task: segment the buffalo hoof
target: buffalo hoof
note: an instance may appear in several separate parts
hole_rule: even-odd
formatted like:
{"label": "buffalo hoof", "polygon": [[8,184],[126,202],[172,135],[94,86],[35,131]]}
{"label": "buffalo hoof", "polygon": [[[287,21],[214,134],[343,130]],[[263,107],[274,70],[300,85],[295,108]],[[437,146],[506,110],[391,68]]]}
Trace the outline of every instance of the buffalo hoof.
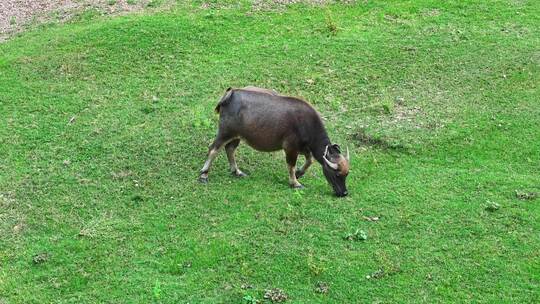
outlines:
{"label": "buffalo hoof", "polygon": [[336,196],[341,198],[346,196],[348,195],[348,191],[343,191],[345,192],[336,193]]}
{"label": "buffalo hoof", "polygon": [[291,185],[291,188],[296,189],[302,189],[306,188],[301,184],[298,184],[296,185]]}
{"label": "buffalo hoof", "polygon": [[302,178],[300,177],[304,176],[305,172],[300,170],[296,170],[295,173],[296,178]]}
{"label": "buffalo hoof", "polygon": [[205,184],[209,183],[208,182],[208,177],[200,176],[198,179],[199,182]]}
{"label": "buffalo hoof", "polygon": [[249,176],[243,172],[239,171],[237,172],[232,172],[233,176],[240,178],[243,178]]}

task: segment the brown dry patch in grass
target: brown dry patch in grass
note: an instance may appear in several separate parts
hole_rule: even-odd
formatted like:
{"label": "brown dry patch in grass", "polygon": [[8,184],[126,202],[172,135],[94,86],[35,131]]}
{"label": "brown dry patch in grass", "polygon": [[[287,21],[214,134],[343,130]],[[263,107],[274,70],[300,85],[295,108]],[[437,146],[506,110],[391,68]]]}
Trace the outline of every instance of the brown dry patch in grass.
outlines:
{"label": "brown dry patch in grass", "polygon": [[[13,35],[22,31],[30,24],[41,24],[51,22],[64,22],[68,21],[78,14],[88,9],[95,9],[104,15],[117,15],[149,9],[155,9],[155,7],[149,7],[150,0],[46,0],[0,0],[0,42],[3,42]],[[159,7],[167,7],[171,1],[164,1]]]}
{"label": "brown dry patch in grass", "polygon": [[[255,0],[251,2],[251,11],[255,12],[258,11],[280,11],[284,9],[289,5],[296,4],[321,5],[336,3],[356,3],[356,0],[346,0],[342,1],[332,0]],[[205,2],[199,7],[203,9],[216,8],[232,8],[240,4],[233,4],[225,2],[223,3],[215,2]]]}

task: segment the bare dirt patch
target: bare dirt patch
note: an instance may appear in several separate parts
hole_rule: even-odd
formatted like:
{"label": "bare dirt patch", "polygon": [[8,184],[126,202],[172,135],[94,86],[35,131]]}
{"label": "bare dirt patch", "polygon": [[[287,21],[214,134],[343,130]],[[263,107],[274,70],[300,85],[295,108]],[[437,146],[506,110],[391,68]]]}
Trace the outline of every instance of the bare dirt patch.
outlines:
{"label": "bare dirt patch", "polygon": [[[284,10],[288,6],[294,4],[303,4],[316,6],[320,6],[328,4],[337,3],[343,3],[352,4],[356,3],[356,0],[290,0],[252,0],[250,2],[251,12],[266,11],[280,11]],[[235,3],[224,1],[204,1],[200,6],[200,8],[205,9],[214,9],[233,8],[239,6],[239,2]]]}
{"label": "bare dirt patch", "polygon": [[[22,31],[31,24],[40,24],[52,22],[65,22],[70,20],[77,14],[88,9],[95,9],[104,15],[115,15],[148,9],[155,9],[155,5],[150,5],[155,2],[151,0],[0,0],[0,42],[4,41],[15,34]],[[163,1],[162,6],[169,1]]]}
{"label": "bare dirt patch", "polygon": [[[94,9],[103,15],[119,15],[132,12],[170,8],[177,1],[171,0],[0,0],[0,43],[4,42],[15,34],[23,31],[31,25],[58,22],[62,23],[70,20],[75,16],[86,10]],[[355,3],[357,0],[346,0],[342,1],[332,0],[254,0],[250,3],[252,11],[262,11],[281,10],[289,5],[297,3],[302,3],[310,5],[323,5],[333,3]],[[240,4],[223,3],[211,1],[201,3],[200,8],[205,9],[214,8],[212,9],[231,8],[238,7]]]}

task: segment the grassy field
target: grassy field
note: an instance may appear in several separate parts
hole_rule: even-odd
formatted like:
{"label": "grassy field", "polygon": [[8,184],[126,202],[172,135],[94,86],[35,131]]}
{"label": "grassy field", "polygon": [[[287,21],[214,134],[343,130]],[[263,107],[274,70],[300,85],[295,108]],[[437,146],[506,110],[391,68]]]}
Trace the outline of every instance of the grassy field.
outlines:
{"label": "grassy field", "polygon": [[[69,24],[40,27],[0,44],[0,303],[257,303],[271,303],[264,295],[267,289],[278,288],[288,295],[288,303],[363,303],[438,302],[531,303],[540,301],[540,178],[540,1],[416,1],[360,1],[356,4],[265,6],[254,8],[249,4],[189,3],[167,12],[110,18],[85,16]],[[305,190],[289,190],[283,153],[257,153],[242,143],[238,152],[239,167],[251,176],[241,180],[231,177],[224,153],[216,160],[207,185],[199,184],[196,179],[216,130],[217,117],[212,110],[227,86],[263,86],[307,99],[322,113],[332,140],[352,150],[348,198],[335,199],[317,164],[302,179]],[[348,240],[346,236],[358,232],[359,240]]]}

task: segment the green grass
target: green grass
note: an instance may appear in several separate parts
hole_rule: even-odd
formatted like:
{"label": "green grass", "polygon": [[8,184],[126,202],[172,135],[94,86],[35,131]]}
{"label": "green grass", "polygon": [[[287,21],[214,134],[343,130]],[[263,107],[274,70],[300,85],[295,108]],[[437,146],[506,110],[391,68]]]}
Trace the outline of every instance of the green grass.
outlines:
{"label": "green grass", "polygon": [[[247,303],[262,300],[266,289],[280,288],[288,295],[290,303],[437,302],[533,303],[540,299],[540,199],[515,193],[540,193],[540,25],[540,2],[534,1],[361,1],[356,5],[295,6],[269,11],[253,11],[246,5],[201,10],[199,2],[165,13],[119,17],[114,19],[86,18],[67,25],[41,27],[0,45],[0,303]],[[283,153],[259,153],[241,144],[237,163],[250,177],[238,181],[230,175],[224,154],[215,161],[208,186],[197,183],[197,175],[216,130],[217,117],[212,110],[225,88],[255,85],[305,97],[322,113],[333,141],[351,147],[353,160],[347,199],[335,199],[317,164],[301,181],[307,188],[302,191],[289,190]],[[318,282],[328,284],[328,293],[316,293]],[[380,217],[379,221],[366,221],[364,217]]]}

